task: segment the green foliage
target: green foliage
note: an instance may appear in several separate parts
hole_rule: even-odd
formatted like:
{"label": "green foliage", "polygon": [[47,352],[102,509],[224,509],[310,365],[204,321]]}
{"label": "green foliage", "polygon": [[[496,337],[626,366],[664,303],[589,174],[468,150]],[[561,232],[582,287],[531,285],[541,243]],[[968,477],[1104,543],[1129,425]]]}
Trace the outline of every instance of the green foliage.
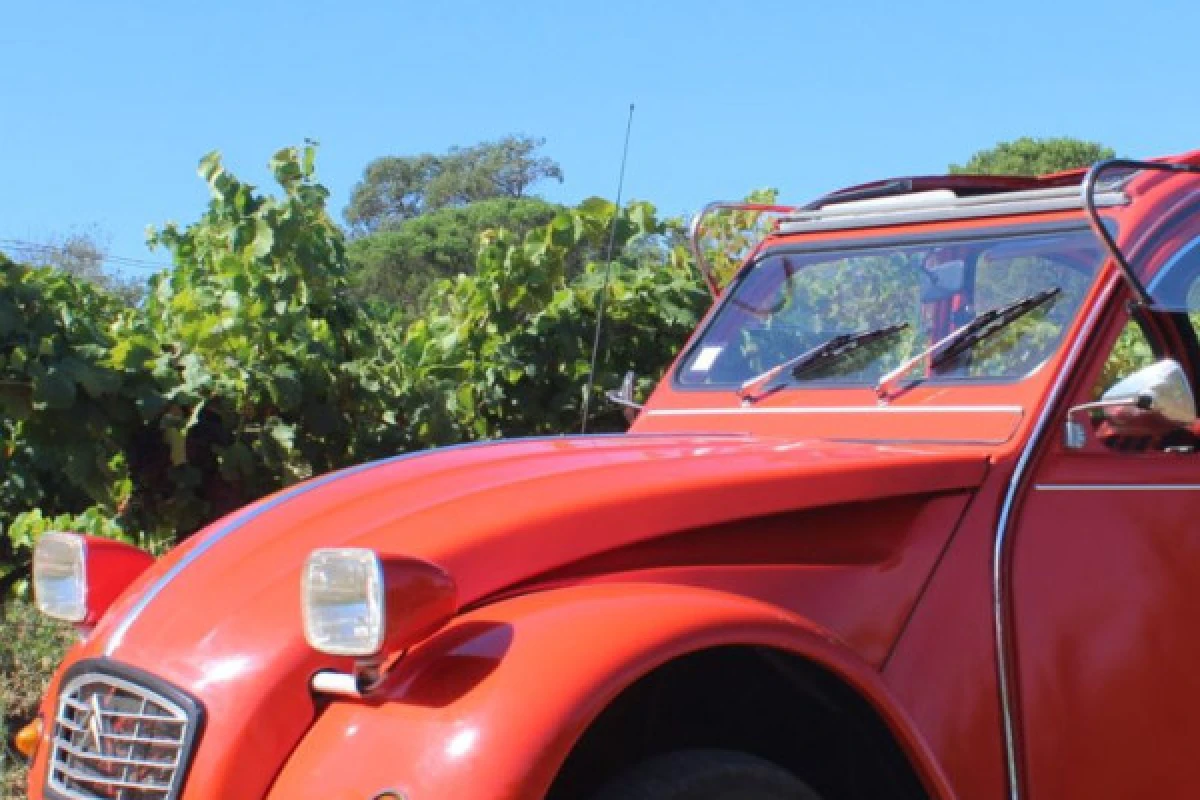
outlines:
{"label": "green foliage", "polygon": [[[36,269],[13,263],[0,255],[0,436],[0,525],[6,524],[15,510],[41,507],[58,511],[78,511],[95,504],[114,512],[127,493],[121,459],[122,437],[133,418],[133,410],[124,395],[122,376],[106,362],[113,341],[109,330],[122,311],[122,302],[98,287],[53,268]],[[0,543],[0,561],[14,555]]]}
{"label": "green foliage", "polygon": [[314,180],[314,145],[278,151],[270,164],[283,195],[265,197],[227,171],[216,153],[202,159],[200,173],[211,189],[207,213],[185,229],[172,224],[150,234],[151,243],[171,250],[176,268],[154,280],[142,314],[123,319],[111,360],[132,379],[140,378],[146,420],[157,422],[158,441],[130,463],[135,473],[157,477],[143,482],[136,498],[145,512],[142,528],[163,521],[187,532],[211,517],[288,483],[402,446],[405,437],[392,408],[394,394],[384,380],[388,360],[379,336],[386,335],[350,296],[343,236],[326,211],[327,190]]}
{"label": "green foliage", "polygon": [[[758,212],[721,210],[705,218],[700,246],[704,249],[705,259],[716,275],[719,287],[727,285],[755,246],[760,242],[770,230],[775,220],[774,216]],[[777,202],[778,190],[768,188],[753,191],[744,200],[748,203],[769,205]]]}
{"label": "green foliage", "polygon": [[[569,431],[578,428],[597,304],[604,278],[604,263],[589,259],[574,277],[570,268],[572,257],[586,248],[616,221],[618,260],[614,263],[608,290],[605,345],[596,387],[616,386],[625,370],[635,370],[646,388],[661,374],[709,302],[681,247],[669,245],[675,223],[661,223],[648,203],[633,203],[616,216],[613,204],[595,197],[574,209],[560,211],[548,225],[521,238],[503,230],[485,234],[475,273],[439,283],[436,294],[440,302],[426,317],[411,324],[402,344],[408,369],[404,377],[406,396],[423,398],[413,408],[411,420],[418,443],[424,445],[450,440]],[[619,414],[601,400],[599,388],[591,403],[590,429],[619,428]]]}
{"label": "green foliage", "polygon": [[362,179],[353,189],[350,202],[344,213],[347,222],[357,233],[368,233],[393,227],[403,221],[440,208],[460,206],[496,197],[520,198],[525,196],[532,185],[547,179],[562,181],[562,169],[553,160],[536,155],[546,140],[525,136],[508,136],[494,142],[485,142],[468,148],[453,148],[444,155],[389,156],[373,160],[366,168]]}
{"label": "green foliage", "polygon": [[1131,320],[1124,326],[1110,354],[1105,363],[1100,377],[1092,392],[1092,400],[1098,400],[1106,390],[1122,379],[1139,369],[1151,365],[1156,359],[1153,349],[1139,325]]}
{"label": "green foliage", "polygon": [[486,230],[505,229],[519,236],[547,223],[559,208],[536,198],[514,198],[504,197],[484,200],[460,207],[444,208],[402,221],[393,227],[355,240],[347,248],[354,294],[369,303],[400,308],[410,316],[425,308],[428,293],[436,281],[456,274],[473,272],[480,233]]}
{"label": "green foliage", "polygon": [[353,189],[350,203],[344,211],[345,218],[352,228],[361,232],[371,232],[416,216],[425,211],[425,190],[438,169],[438,157],[428,154],[418,156],[378,158],[367,165],[361,181]]}
{"label": "green foliage", "polygon": [[453,147],[440,161],[440,168],[430,181],[426,191],[426,201],[430,209],[467,204],[495,197],[523,198],[531,186],[545,179],[564,180],[560,166],[554,160],[536,155],[546,139],[511,135],[494,142],[486,142],[466,148]]}
{"label": "green foliage", "polygon": [[280,150],[270,164],[283,194],[265,197],[229,173],[215,154],[202,160],[200,172],[211,190],[207,213],[187,228],[171,224],[151,234],[151,241],[172,251],[175,269],[155,278],[143,306],[131,309],[105,291],[53,269],[35,269],[0,261],[0,450],[0,523],[6,526],[0,556],[14,582],[27,565],[30,531],[38,530],[37,518],[10,519],[17,511],[39,509],[47,516],[87,512],[114,520],[142,546],[158,546],[189,534],[207,521],[287,483],[402,448],[408,440],[396,414],[390,331],[365,313],[349,294],[343,236],[325,210],[326,190],[314,180],[314,148]]}
{"label": "green foliage", "polygon": [[1034,139],[1027,136],[1008,142],[1002,142],[991,148],[977,152],[963,165],[953,164],[948,167],[952,174],[976,174],[1033,176],[1058,172],[1084,167],[1101,160],[1113,157],[1115,153],[1111,148],[1097,143],[1066,137]]}

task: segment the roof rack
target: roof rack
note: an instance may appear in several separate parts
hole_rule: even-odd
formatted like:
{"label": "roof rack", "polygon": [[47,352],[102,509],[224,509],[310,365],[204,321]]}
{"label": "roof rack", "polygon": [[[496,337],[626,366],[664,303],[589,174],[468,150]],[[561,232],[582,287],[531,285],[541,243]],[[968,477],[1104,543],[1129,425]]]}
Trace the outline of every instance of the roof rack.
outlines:
{"label": "roof rack", "polygon": [[[941,220],[965,219],[1085,208],[1079,187],[1073,185],[1058,187],[1003,191],[997,193],[962,196],[947,189],[928,190],[894,198],[888,197],[875,200],[840,202],[813,210],[805,210],[782,217],[777,230],[787,233],[850,229]],[[1119,190],[1102,190],[1093,195],[1097,206],[1113,206],[1128,204],[1127,196]]]}
{"label": "roof rack", "polygon": [[1064,186],[1079,186],[1081,175],[1065,174],[1042,177],[960,174],[953,175],[900,177],[872,182],[844,188],[828,193],[803,206],[804,211],[817,210],[834,204],[902,195],[935,190],[950,190],[959,196],[965,196]]}

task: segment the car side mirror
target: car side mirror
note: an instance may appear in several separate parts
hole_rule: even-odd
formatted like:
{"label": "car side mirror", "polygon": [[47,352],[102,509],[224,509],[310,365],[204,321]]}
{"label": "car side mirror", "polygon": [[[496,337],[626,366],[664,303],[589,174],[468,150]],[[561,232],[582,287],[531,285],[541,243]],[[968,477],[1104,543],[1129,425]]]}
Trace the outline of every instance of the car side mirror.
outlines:
{"label": "car side mirror", "polygon": [[1087,435],[1074,416],[1080,412],[1100,411],[1115,433],[1144,433],[1147,429],[1160,428],[1178,429],[1192,425],[1197,419],[1196,403],[1186,373],[1177,361],[1165,359],[1137,371],[1113,385],[1102,396],[1101,400],[1073,407],[1068,414],[1067,445],[1073,447],[1081,447]]}
{"label": "car side mirror", "polygon": [[637,417],[643,406],[634,401],[634,392],[636,377],[634,371],[627,371],[619,388],[606,391],[605,395],[608,400],[622,408],[626,421],[631,424]]}

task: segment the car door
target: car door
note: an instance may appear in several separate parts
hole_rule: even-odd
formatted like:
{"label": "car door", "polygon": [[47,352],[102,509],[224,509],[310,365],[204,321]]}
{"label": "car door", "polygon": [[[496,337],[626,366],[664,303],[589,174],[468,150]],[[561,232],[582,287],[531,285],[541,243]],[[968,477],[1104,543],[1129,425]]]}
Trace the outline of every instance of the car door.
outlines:
{"label": "car door", "polygon": [[[1195,316],[1185,312],[1132,319],[1124,298],[1117,298],[1053,423],[1018,504],[1010,568],[1012,666],[1016,692],[1011,705],[1028,797],[1043,800],[1071,798],[1194,798],[1200,793],[1197,753],[1200,742],[1200,455],[1197,436],[1190,430],[1148,430],[1117,435],[1102,422],[1083,424],[1086,440],[1067,435],[1065,408],[1097,399],[1107,386],[1152,361],[1168,356],[1181,362],[1193,380],[1197,374]],[[1185,296],[1200,296],[1200,240],[1196,238],[1164,263]]]}

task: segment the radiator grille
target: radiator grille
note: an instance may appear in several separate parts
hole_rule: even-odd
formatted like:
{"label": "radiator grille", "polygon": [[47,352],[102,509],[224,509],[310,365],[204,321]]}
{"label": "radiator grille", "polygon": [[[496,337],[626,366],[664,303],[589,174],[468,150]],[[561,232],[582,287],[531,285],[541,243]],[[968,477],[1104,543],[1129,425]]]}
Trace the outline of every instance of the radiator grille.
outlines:
{"label": "radiator grille", "polygon": [[48,770],[48,787],[57,795],[74,800],[172,800],[177,796],[186,761],[194,721],[183,706],[134,681],[103,673],[87,672],[68,681],[60,694]]}

